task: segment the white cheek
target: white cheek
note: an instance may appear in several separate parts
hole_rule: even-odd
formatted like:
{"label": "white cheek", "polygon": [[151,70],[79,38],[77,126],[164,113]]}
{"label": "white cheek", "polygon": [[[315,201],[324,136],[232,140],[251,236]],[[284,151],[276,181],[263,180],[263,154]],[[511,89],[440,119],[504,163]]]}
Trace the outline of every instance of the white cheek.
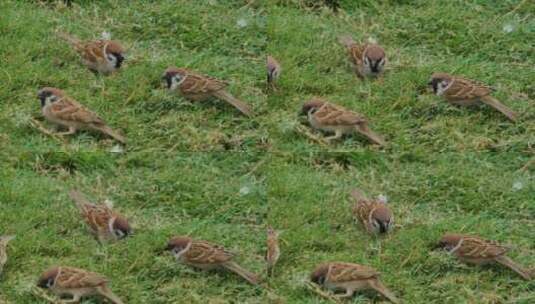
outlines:
{"label": "white cheek", "polygon": [[173,78],[171,82],[170,90],[171,88],[171,90],[175,90],[178,86],[178,85],[177,81]]}
{"label": "white cheek", "polygon": [[444,94],[444,93],[447,89],[448,88],[448,84],[443,82],[442,82],[437,85],[437,95],[439,95],[439,96]]}
{"label": "white cheek", "polygon": [[111,56],[107,56],[107,61],[112,65],[116,65],[117,59],[115,57]]}
{"label": "white cheek", "polygon": [[56,97],[52,96],[50,96],[46,98],[45,101],[45,105],[48,105],[52,103],[56,100]]}

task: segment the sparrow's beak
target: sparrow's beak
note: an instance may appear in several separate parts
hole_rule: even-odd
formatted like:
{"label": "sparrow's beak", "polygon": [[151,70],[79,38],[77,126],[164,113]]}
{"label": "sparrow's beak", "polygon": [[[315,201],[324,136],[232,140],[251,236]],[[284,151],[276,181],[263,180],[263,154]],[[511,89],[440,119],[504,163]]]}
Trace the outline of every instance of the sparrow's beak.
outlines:
{"label": "sparrow's beak", "polygon": [[43,90],[39,90],[37,96],[39,99],[43,99],[45,96],[44,97],[44,92]]}

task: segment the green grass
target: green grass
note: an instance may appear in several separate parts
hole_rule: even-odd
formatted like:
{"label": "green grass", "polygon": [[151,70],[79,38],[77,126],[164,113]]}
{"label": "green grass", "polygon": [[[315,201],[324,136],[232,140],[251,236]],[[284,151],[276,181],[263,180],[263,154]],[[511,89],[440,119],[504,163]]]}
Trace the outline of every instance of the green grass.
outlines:
{"label": "green grass", "polygon": [[[428,248],[446,231],[470,232],[512,246],[511,257],[523,265],[535,266],[535,186],[533,169],[519,170],[535,155],[535,86],[535,3],[520,0],[436,1],[343,1],[340,14],[304,5],[313,1],[281,0],[247,1],[74,1],[72,8],[55,2],[3,0],[0,4],[0,207],[0,234],[17,234],[9,249],[10,259],[0,279],[0,304],[47,303],[30,292],[40,273],[49,266],[61,264],[89,269],[109,276],[112,289],[128,303],[329,303],[306,289],[304,284],[312,268],[320,262],[337,260],[371,265],[383,274],[385,283],[406,303],[533,303],[535,286],[500,267],[468,267]],[[155,254],[171,235],[185,234],[219,243],[236,253],[239,263],[258,273],[264,272],[265,227],[269,224],[282,231],[282,257],[274,278],[266,280],[270,290],[252,287],[230,273],[198,271],[175,263],[170,256]],[[32,117],[41,120],[36,91],[43,86],[59,86],[126,134],[129,143],[124,153],[112,153],[115,143],[96,134],[82,132],[61,143],[31,126]],[[384,135],[390,144],[384,149],[375,148],[359,137],[348,137],[328,147],[319,146],[297,130],[304,120],[297,115],[303,100],[318,95],[368,116],[372,129]],[[250,120],[218,101],[194,104],[165,92],[159,83],[163,70],[169,65],[185,66],[230,82],[230,91],[254,106],[256,117]],[[486,82],[497,89],[495,96],[520,114],[520,121],[514,125],[490,108],[454,108],[427,91],[425,85],[432,72],[442,70]],[[117,244],[98,246],[82,223],[66,192],[75,186],[96,200],[110,199],[134,223],[135,236]],[[128,52],[125,69],[110,77],[95,76],[82,67],[76,54],[53,34],[57,28],[89,40],[106,31],[126,45]],[[349,190],[357,186],[370,196],[387,195],[397,223],[394,233],[384,238],[372,238],[350,219]],[[389,58],[388,71],[381,81],[360,81],[353,75],[337,36],[348,33],[360,41],[372,37],[384,46]],[[278,93],[268,94],[265,90],[264,54],[270,53],[284,65]],[[384,301],[373,293],[363,293],[346,303],[368,303]],[[83,303],[98,303],[90,298]]]}

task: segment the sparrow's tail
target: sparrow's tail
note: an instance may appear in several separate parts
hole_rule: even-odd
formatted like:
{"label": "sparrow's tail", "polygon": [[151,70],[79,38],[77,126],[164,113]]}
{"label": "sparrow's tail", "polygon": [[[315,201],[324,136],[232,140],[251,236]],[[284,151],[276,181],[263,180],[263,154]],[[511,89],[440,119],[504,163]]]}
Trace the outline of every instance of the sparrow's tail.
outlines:
{"label": "sparrow's tail", "polygon": [[242,277],[250,283],[254,285],[259,285],[260,281],[259,277],[253,273],[252,273],[238,265],[237,263],[231,261],[224,264],[224,267]]}
{"label": "sparrow's tail", "polygon": [[362,134],[368,138],[372,142],[381,146],[385,146],[387,144],[386,143],[382,137],[376,133],[371,130],[366,124],[358,124],[355,128],[358,133]]}
{"label": "sparrow's tail", "polygon": [[84,209],[84,205],[88,205],[92,204],[80,191],[76,190],[71,190],[69,193],[69,195],[79,209],[82,210]]}
{"label": "sparrow's tail", "polygon": [[517,118],[517,114],[506,106],[494,98],[488,95],[481,98],[481,101],[499,111],[509,118],[511,121],[516,122]]}
{"label": "sparrow's tail", "polygon": [[99,290],[100,294],[106,298],[114,304],[124,304],[124,302],[117,296],[106,286],[105,285],[103,286],[98,287],[98,292]]}
{"label": "sparrow's tail", "polygon": [[126,138],[115,131],[108,126],[106,125],[102,125],[104,126],[95,126],[96,129],[113,138],[123,144],[126,144]]}
{"label": "sparrow's tail", "polygon": [[391,302],[396,304],[400,304],[401,303],[399,299],[378,279],[374,279],[376,280],[370,280],[368,281],[371,288],[372,288],[378,292],[386,298]]}
{"label": "sparrow's tail", "polygon": [[349,48],[356,43],[350,35],[343,35],[339,37],[338,38],[339,43],[348,48]]}
{"label": "sparrow's tail", "polygon": [[55,34],[57,34],[57,36],[69,43],[71,46],[77,50],[79,50],[83,47],[82,46],[81,40],[69,34],[62,32],[59,31]]}
{"label": "sparrow's tail", "polygon": [[501,264],[509,268],[514,271],[518,274],[524,279],[528,281],[532,279],[532,276],[530,272],[514,262],[513,260],[506,256],[501,256],[497,258],[496,257],[496,261]]}
{"label": "sparrow's tail", "polygon": [[251,107],[240,100],[236,98],[229,93],[224,90],[220,90],[216,92],[214,92],[214,96],[227,102],[232,105],[240,111],[247,116],[252,116],[252,111]]}

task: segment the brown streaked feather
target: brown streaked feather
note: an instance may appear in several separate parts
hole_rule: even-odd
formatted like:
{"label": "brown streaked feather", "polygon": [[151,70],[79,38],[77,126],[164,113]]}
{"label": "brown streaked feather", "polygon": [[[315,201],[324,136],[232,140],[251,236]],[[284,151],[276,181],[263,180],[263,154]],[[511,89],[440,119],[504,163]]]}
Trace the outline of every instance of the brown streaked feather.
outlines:
{"label": "brown streaked feather", "polygon": [[204,241],[199,241],[193,240],[189,249],[185,252],[183,257],[190,263],[207,264],[219,264],[224,263],[229,261],[233,258],[233,254],[227,251],[221,246],[217,245]]}
{"label": "brown streaked feather", "polygon": [[99,274],[72,267],[65,267],[61,266],[63,267],[59,267],[59,274],[56,280],[56,284],[55,286],[63,288],[79,288],[96,287],[107,284],[108,280],[103,276]]}
{"label": "brown streaked feather", "polygon": [[87,198],[78,191],[73,190],[69,193],[70,197],[74,200],[82,216],[92,231],[92,232],[96,234],[107,233],[109,229],[109,223],[112,218],[116,217],[116,215],[108,206],[104,205],[97,205],[92,203],[87,200]]}
{"label": "brown streaked feather", "polygon": [[105,60],[105,55],[112,53],[123,54],[124,50],[118,42],[110,40],[98,40],[92,41],[84,42],[81,47],[77,49],[80,53],[84,59],[94,62],[101,61]]}
{"label": "brown streaked feather", "polygon": [[188,70],[185,79],[180,85],[180,89],[183,94],[210,94],[217,91],[225,89],[228,85],[228,83],[211,77],[194,73]]}
{"label": "brown streaked feather", "polygon": [[363,64],[364,53],[366,49],[366,45],[361,45],[354,43],[348,48],[348,52],[351,60],[353,64],[359,66]]}
{"label": "brown streaked feather", "polygon": [[105,121],[96,114],[72,99],[68,97],[64,97],[59,100],[53,103],[50,107],[50,113],[55,117],[62,120],[75,122],[82,123],[100,125],[104,125]]}
{"label": "brown streaked feather", "polygon": [[341,282],[346,282],[360,280],[364,280],[379,277],[380,273],[370,267],[362,265],[351,263],[335,262],[337,263],[331,263],[327,278],[328,281],[340,283]]}
{"label": "brown streaked feather", "polygon": [[320,123],[324,125],[337,126],[348,126],[355,125],[361,123],[366,123],[366,119],[358,113],[350,111],[340,106],[328,103],[326,103],[319,109],[313,114],[316,120]]}
{"label": "brown streaked feather", "polygon": [[453,253],[459,256],[464,258],[475,259],[481,259],[479,258],[489,259],[497,257],[505,254],[508,252],[508,248],[500,245],[497,242],[485,240],[477,237],[465,235],[461,239],[462,243],[458,249]]}
{"label": "brown streaked feather", "polygon": [[491,94],[492,90],[489,86],[482,84],[476,82],[471,80],[459,77],[454,77],[450,80],[454,82],[450,86],[444,93],[445,97],[450,99],[465,100],[475,99]]}
{"label": "brown streaked feather", "polygon": [[108,225],[110,221],[115,215],[112,210],[107,207],[103,205],[85,205],[82,211],[82,214],[86,222],[95,233],[101,233],[106,232],[110,229]]}

